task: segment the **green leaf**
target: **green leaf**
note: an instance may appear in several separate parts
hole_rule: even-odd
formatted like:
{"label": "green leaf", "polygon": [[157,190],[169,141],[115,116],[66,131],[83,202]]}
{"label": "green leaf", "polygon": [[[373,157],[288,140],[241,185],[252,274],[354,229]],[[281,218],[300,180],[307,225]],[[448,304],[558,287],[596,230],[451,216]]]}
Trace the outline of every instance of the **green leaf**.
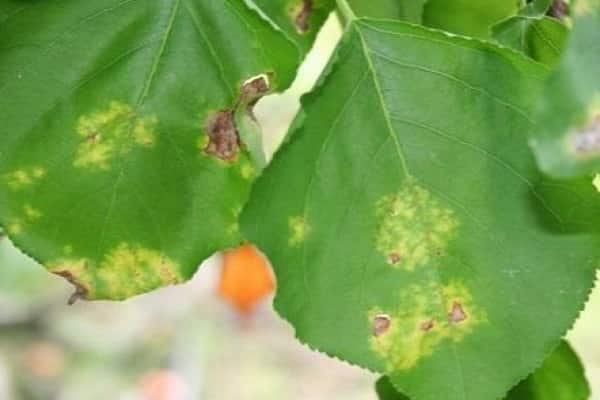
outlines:
{"label": "green leaf", "polygon": [[536,125],[532,132],[531,143],[539,164],[543,171],[553,176],[562,178],[579,176],[600,171],[600,75],[597,70],[600,65],[600,2],[596,0],[581,0],[574,4],[574,25],[561,60],[556,70],[549,78],[542,93],[540,108],[536,116]]}
{"label": "green leaf", "polygon": [[428,26],[446,30],[455,33],[478,37],[489,37],[491,33],[491,27],[500,21],[510,16],[515,15],[518,10],[519,4],[519,0],[428,0],[425,6],[424,17],[424,24]]}
{"label": "green leaf", "polygon": [[370,0],[346,0],[357,17],[368,17],[390,19],[397,19],[415,23],[421,23],[425,4],[427,0],[379,0],[375,2]]}
{"label": "green leaf", "polygon": [[[293,79],[301,54],[287,36],[240,0],[167,0],[148,2],[129,0],[79,1],[75,0],[30,2],[3,0],[0,14],[0,222],[14,241],[51,271],[69,279],[77,288],[76,297],[95,299],[121,299],[190,278],[201,261],[218,250],[238,244],[242,240],[237,228],[237,217],[248,196],[249,189],[264,160],[247,109],[265,92],[284,89]],[[238,134],[247,145],[238,146]]]}
{"label": "green leaf", "polygon": [[379,400],[409,400],[408,398],[396,390],[388,377],[384,376],[377,380],[376,385],[376,391]]}
{"label": "green leaf", "polygon": [[574,321],[591,288],[600,249],[598,237],[579,231],[562,209],[550,209],[534,186],[543,180],[527,144],[530,116],[548,69],[511,50],[485,42],[453,36],[398,22],[357,19],[350,25],[336,56],[338,61],[318,89],[303,100],[306,117],[257,182],[242,218],[242,231],[269,256],[279,281],[275,309],[295,327],[298,338],[313,348],[389,376],[395,385],[415,399],[438,399],[441,392],[446,400],[494,400],[537,367]]}
{"label": "green leaf", "polygon": [[587,381],[585,377],[583,367],[576,354],[566,341],[562,341],[556,350],[547,358],[539,369],[511,391],[507,397],[507,400],[588,400],[590,396],[590,389]]}
{"label": "green leaf", "polygon": [[[544,362],[540,368],[510,391],[504,400],[587,400],[590,395],[590,390],[584,374],[583,368],[577,356],[566,341],[562,341],[558,347]],[[376,390],[380,400],[408,400],[408,398],[398,392],[387,377],[381,377],[376,384]]]}
{"label": "green leaf", "polygon": [[255,4],[259,6],[261,10],[283,29],[289,37],[296,41],[303,52],[307,52],[311,47],[318,32],[329,14],[334,8],[335,4],[335,0],[253,0]]}
{"label": "green leaf", "polygon": [[492,29],[494,38],[503,44],[523,52],[534,59],[549,65],[554,65],[560,57],[568,34],[568,29],[565,24],[561,22],[557,19],[546,16],[547,11],[551,4],[550,0],[540,0],[529,3],[523,7],[516,16],[507,19],[495,25]]}

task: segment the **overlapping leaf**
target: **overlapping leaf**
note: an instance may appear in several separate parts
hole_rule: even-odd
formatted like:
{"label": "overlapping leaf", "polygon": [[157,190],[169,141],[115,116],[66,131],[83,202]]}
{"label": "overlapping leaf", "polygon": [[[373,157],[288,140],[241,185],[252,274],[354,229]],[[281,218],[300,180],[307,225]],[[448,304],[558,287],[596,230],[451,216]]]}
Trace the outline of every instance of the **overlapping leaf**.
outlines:
{"label": "overlapping leaf", "polygon": [[160,0],[36,1],[0,0],[0,222],[14,241],[49,269],[73,282],[79,297],[120,299],[190,278],[201,260],[218,250],[240,243],[236,219],[247,197],[250,186],[264,159],[247,108],[266,92],[285,88],[293,79],[301,54],[299,45],[241,0]]}
{"label": "overlapping leaf", "polygon": [[499,23],[493,27],[493,36],[502,43],[523,52],[536,60],[552,65],[560,58],[568,32],[566,24],[556,17],[547,16],[548,10],[552,2],[548,0],[536,0],[523,7],[517,15]]}
{"label": "overlapping leaf", "polygon": [[541,168],[547,173],[556,177],[573,177],[600,171],[600,75],[597,70],[600,63],[600,3],[596,0],[581,0],[576,2],[573,10],[574,16],[573,27],[563,55],[557,69],[548,80],[541,98],[541,103],[531,143]]}
{"label": "overlapping leaf", "polygon": [[[567,342],[562,341],[559,346],[544,362],[540,368],[508,393],[504,400],[589,400],[590,390],[584,374],[583,368],[577,356]],[[408,400],[405,396],[397,392],[387,377],[383,377],[377,381],[376,388],[380,400]]]}
{"label": "overlapping leaf", "polygon": [[492,26],[504,19],[516,14],[518,10],[519,2],[514,0],[456,0],[452,1],[444,0],[428,0],[425,5],[423,21],[425,25],[456,33],[479,37],[486,37],[490,36]]}
{"label": "overlapping leaf", "polygon": [[[315,92],[304,99],[305,123],[296,130],[257,183],[242,219],[242,231],[270,257],[278,278],[277,311],[292,323],[300,340],[321,351],[390,376],[395,385],[414,400],[438,399],[442,392],[445,400],[488,400],[500,398],[509,388],[536,368],[576,318],[591,288],[598,259],[598,239],[580,227],[571,212],[577,200],[562,198],[564,208],[552,209],[544,197],[554,193],[551,185],[542,193],[535,188],[545,182],[526,143],[532,114],[547,69],[510,50],[479,41],[455,37],[398,22],[362,19],[353,21],[337,53],[338,62]],[[588,219],[596,222],[600,216],[597,209]]]}

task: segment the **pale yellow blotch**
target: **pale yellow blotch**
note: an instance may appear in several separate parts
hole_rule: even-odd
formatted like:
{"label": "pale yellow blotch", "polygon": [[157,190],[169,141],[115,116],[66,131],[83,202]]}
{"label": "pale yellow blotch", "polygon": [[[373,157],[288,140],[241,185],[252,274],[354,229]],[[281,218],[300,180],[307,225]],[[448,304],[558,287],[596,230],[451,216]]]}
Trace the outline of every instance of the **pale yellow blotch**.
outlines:
{"label": "pale yellow blotch", "polygon": [[112,296],[116,298],[124,298],[162,286],[180,283],[184,281],[177,264],[159,252],[136,245],[122,243],[105,257],[98,270],[98,277],[104,284]]}
{"label": "pale yellow blotch", "polygon": [[202,151],[203,151],[206,149],[210,142],[210,139],[208,135],[204,134],[202,135],[201,135],[197,141],[197,148]]}
{"label": "pale yellow blotch", "polygon": [[156,134],[154,130],[158,120],[156,116],[147,116],[139,117],[129,105],[114,100],[106,110],[82,116],[78,119],[77,134],[82,138],[73,165],[79,168],[90,168],[102,170],[108,170],[115,156],[128,153],[134,145],[149,147],[154,146]]}
{"label": "pale yellow blotch", "polygon": [[255,177],[256,175],[256,170],[254,166],[249,162],[245,162],[241,164],[240,169],[240,173],[243,178],[247,180],[249,180]]}
{"label": "pale yellow blotch", "polygon": [[376,205],[376,214],[378,218],[380,227],[377,233],[376,242],[377,249],[392,267],[412,271],[417,267],[429,264],[434,256],[442,254],[455,233],[458,223],[453,211],[445,206],[429,192],[414,182],[408,182],[398,193],[386,196],[379,200]]}
{"label": "pale yellow blotch", "polygon": [[[379,358],[385,362],[385,367],[388,372],[411,369],[417,365],[419,361],[432,355],[440,345],[447,341],[457,343],[463,340],[479,324],[486,321],[485,313],[478,306],[474,304],[470,293],[464,285],[458,282],[454,282],[442,287],[432,284],[423,286],[413,285],[401,293],[398,309],[393,312],[376,308],[371,309],[368,313],[368,321],[371,325],[378,315],[390,315],[390,325],[386,332],[380,335],[375,335],[371,333],[369,339],[371,348]],[[462,310],[461,318],[457,318],[456,312],[452,314],[453,308],[458,301]]]}
{"label": "pale yellow blotch", "polygon": [[23,213],[28,221],[34,221],[42,217],[42,215],[43,215],[41,211],[33,207],[29,204],[25,204],[23,207]]}
{"label": "pale yellow blotch", "polygon": [[18,235],[22,233],[23,231],[23,225],[22,221],[18,219],[15,219],[10,222],[9,223],[6,228],[8,233],[12,235]]}
{"label": "pale yellow blotch", "polygon": [[598,192],[600,192],[600,174],[597,173],[594,178],[592,182],[593,185]]}
{"label": "pale yellow blotch", "polygon": [[20,190],[32,185],[37,181],[44,177],[47,171],[43,168],[38,166],[34,166],[16,170],[8,173],[3,176],[4,180],[8,187],[14,191]]}
{"label": "pale yellow blotch", "polygon": [[289,245],[293,247],[297,247],[305,241],[306,237],[310,231],[310,228],[304,217],[298,216],[289,218],[288,222],[290,231]]}
{"label": "pale yellow blotch", "polygon": [[239,221],[239,217],[242,211],[242,207],[240,206],[236,206],[232,211],[233,223],[227,227],[226,231],[227,231],[228,235],[232,236],[236,236],[239,235],[240,231]]}
{"label": "pale yellow blotch", "polygon": [[573,5],[574,14],[579,17],[589,15],[594,9],[598,9],[600,6],[600,1],[596,0],[576,0],[574,6]]}
{"label": "pale yellow blotch", "polygon": [[144,117],[138,120],[134,128],[134,137],[136,142],[141,145],[149,147],[153,146],[155,141],[155,134],[154,129],[158,122],[157,116],[150,116],[148,117]]}

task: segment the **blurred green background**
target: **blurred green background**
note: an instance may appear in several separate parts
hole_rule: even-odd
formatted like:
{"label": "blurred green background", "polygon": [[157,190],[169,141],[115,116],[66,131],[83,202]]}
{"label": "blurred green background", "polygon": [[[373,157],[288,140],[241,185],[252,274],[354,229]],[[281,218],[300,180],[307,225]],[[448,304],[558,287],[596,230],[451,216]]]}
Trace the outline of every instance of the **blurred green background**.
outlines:
{"label": "blurred green background", "polygon": [[[49,274],[13,247],[7,237],[0,239],[0,400],[281,400],[375,400],[373,385],[376,377],[370,373],[312,351],[295,341],[291,327],[275,315],[267,298],[250,316],[242,317],[216,294],[221,265],[219,254],[205,262],[193,280],[183,286],[167,288],[120,303],[105,302],[66,304],[73,289],[62,279]],[[299,108],[299,97],[312,87],[342,32],[337,20],[332,17],[325,27],[292,88],[283,94],[268,96],[257,105],[256,113],[265,131],[265,149],[271,155],[280,143],[287,127]],[[594,391],[593,400],[600,400],[600,290],[596,290],[585,311],[568,337],[584,362]]]}

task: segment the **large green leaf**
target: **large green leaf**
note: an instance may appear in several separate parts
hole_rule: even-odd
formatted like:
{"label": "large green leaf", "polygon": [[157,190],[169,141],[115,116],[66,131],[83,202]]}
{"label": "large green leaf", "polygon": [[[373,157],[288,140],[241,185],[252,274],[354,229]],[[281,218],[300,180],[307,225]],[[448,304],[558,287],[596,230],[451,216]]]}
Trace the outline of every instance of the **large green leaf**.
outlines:
{"label": "large green leaf", "polygon": [[556,70],[549,78],[542,95],[540,109],[537,115],[531,143],[541,168],[548,174],[558,177],[571,177],[600,171],[600,74],[598,73],[600,65],[600,0],[580,0],[575,5],[574,25],[559,65]]}
{"label": "large green leaf", "polygon": [[[462,400],[497,399],[538,365],[574,321],[591,288],[600,248],[598,238],[581,232],[562,210],[549,208],[534,186],[543,180],[527,144],[530,116],[547,68],[511,50],[480,41],[453,36],[398,22],[359,19],[351,23],[336,56],[338,61],[316,91],[303,100],[306,120],[291,136],[254,187],[250,202],[242,216],[242,231],[268,254],[279,280],[275,309],[295,327],[298,338],[312,347],[361,366],[390,375],[394,384],[414,399]],[[599,212],[589,218],[598,221]]]}
{"label": "large green leaf", "polygon": [[201,260],[220,249],[235,245],[241,240],[237,227],[237,216],[245,202],[254,177],[264,162],[248,107],[266,91],[284,89],[292,80],[301,55],[296,44],[241,0],[150,0],[40,1],[0,0],[0,222],[16,243],[52,271],[73,281],[79,297],[121,299],[165,285],[183,281],[192,276]]}
{"label": "large green leaf", "polygon": [[428,0],[425,5],[424,17],[423,20],[425,25],[446,30],[451,32],[479,37],[487,37],[491,35],[491,26],[506,18],[515,15],[518,10],[521,1],[517,0]]}
{"label": "large green leaf", "polygon": [[[544,362],[540,368],[510,391],[504,400],[589,400],[590,390],[584,374],[583,368],[577,356],[567,342],[563,341],[558,347]],[[405,396],[397,392],[387,377],[382,377],[377,381],[376,388],[380,400],[409,400]]]}
{"label": "large green leaf", "polygon": [[548,0],[536,0],[523,7],[516,16],[511,17],[495,25],[492,30],[494,38],[506,45],[523,52],[534,59],[549,65],[555,64],[560,57],[568,34],[568,27],[558,19],[546,16],[552,2]]}

